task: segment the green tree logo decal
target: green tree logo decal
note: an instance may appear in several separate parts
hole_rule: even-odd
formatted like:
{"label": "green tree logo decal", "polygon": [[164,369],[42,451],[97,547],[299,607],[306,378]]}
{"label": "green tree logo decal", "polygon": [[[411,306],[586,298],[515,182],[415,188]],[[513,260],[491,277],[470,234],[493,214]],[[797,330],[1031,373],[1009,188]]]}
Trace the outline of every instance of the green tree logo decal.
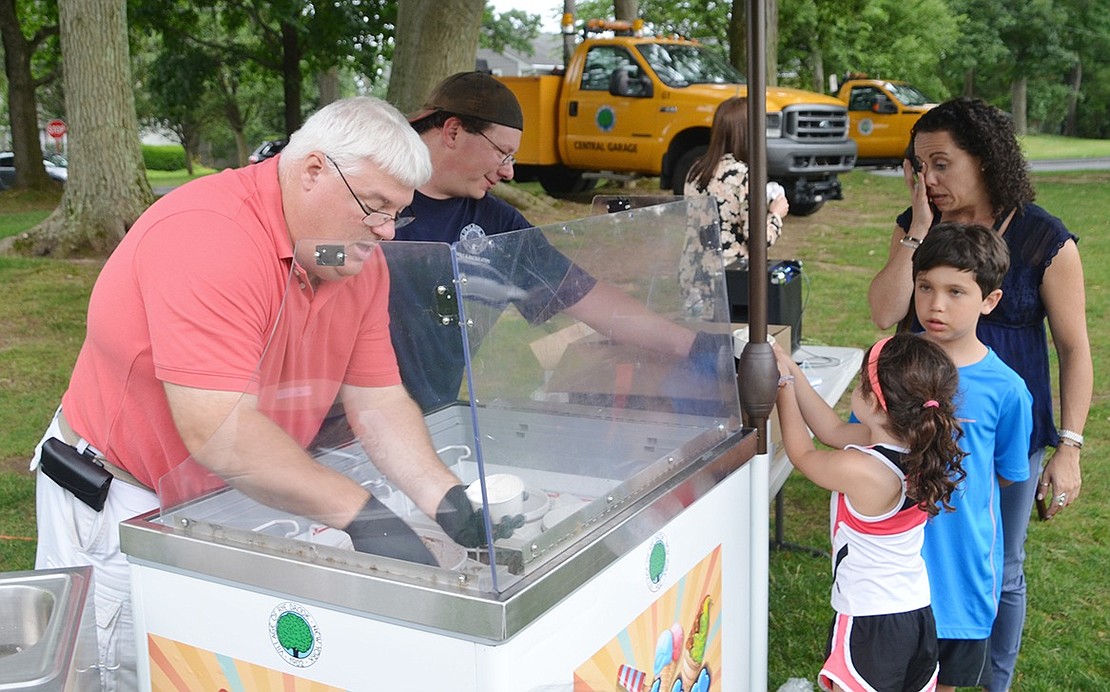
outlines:
{"label": "green tree logo decal", "polygon": [[303,618],[292,612],[287,612],[279,616],[276,625],[276,632],[279,642],[285,651],[295,658],[299,659],[303,658],[311,651],[314,644],[314,638],[311,628]]}
{"label": "green tree logo decal", "polygon": [[616,117],[615,111],[609,106],[601,106],[598,110],[595,117],[595,121],[599,129],[603,132],[608,132],[614,129]]}
{"label": "green tree logo decal", "polygon": [[275,649],[286,662],[298,667],[306,667],[313,664],[320,655],[321,636],[315,621],[304,607],[290,602],[280,603],[270,614],[270,636]]}
{"label": "green tree logo decal", "polygon": [[668,548],[664,536],[660,534],[654,538],[649,551],[647,561],[647,575],[649,588],[653,591],[658,590],[666,573],[668,564]]}

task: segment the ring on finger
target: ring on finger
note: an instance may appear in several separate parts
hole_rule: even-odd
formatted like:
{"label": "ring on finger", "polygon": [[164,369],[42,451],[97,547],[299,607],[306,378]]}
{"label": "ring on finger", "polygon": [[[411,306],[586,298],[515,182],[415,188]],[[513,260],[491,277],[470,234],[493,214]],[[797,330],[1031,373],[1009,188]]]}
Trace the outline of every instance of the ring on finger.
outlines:
{"label": "ring on finger", "polygon": [[1067,503],[1067,493],[1062,493],[1056,497],[1056,501],[1057,505],[1061,507],[1065,506]]}

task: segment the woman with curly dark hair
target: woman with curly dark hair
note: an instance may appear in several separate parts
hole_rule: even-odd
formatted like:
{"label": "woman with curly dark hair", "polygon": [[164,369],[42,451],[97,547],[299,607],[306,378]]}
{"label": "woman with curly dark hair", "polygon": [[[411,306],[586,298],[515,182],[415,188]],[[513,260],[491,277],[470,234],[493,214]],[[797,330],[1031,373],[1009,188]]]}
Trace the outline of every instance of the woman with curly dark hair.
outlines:
{"label": "woman with curly dark hair", "polygon": [[[911,299],[914,289],[911,258],[924,237],[942,220],[984,225],[1000,234],[1009,248],[1011,263],[1002,285],[1003,297],[995,310],[978,321],[978,338],[1024,379],[1033,397],[1033,428],[1030,444],[1030,480],[1003,488],[1001,496],[1004,549],[1004,569],[1001,599],[991,638],[991,691],[1009,689],[1025,619],[1024,543],[1034,497],[1043,518],[1050,518],[1078,499],[1081,487],[1080,456],[1093,387],[1093,370],[1086,324],[1083,270],[1075,236],[1058,219],[1033,202],[1035,194],[1013,125],[1008,114],[978,99],[959,98],[941,104],[921,117],[912,131],[903,171],[912,205],[898,217],[890,242],[887,262],[871,283],[868,296],[873,320],[883,329],[912,316]],[[1045,318],[1059,361],[1060,429],[1055,425]],[[1056,449],[1044,464],[1048,446]]]}

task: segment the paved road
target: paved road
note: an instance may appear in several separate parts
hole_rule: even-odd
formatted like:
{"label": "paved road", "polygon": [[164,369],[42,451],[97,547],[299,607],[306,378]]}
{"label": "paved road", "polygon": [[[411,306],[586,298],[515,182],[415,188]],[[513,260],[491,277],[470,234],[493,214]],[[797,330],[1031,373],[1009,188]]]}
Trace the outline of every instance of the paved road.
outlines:
{"label": "paved road", "polygon": [[1061,171],[1084,170],[1103,170],[1110,169],[1110,158],[1095,158],[1091,159],[1072,159],[1050,160],[1034,161],[1030,162],[1031,169],[1035,171]]}
{"label": "paved road", "polygon": [[[1088,158],[1084,159],[1039,160],[1030,162],[1030,169],[1037,172],[1095,170],[1105,170],[1110,169],[1110,158]],[[875,168],[869,170],[873,174],[888,177],[896,177],[902,175],[900,168]]]}

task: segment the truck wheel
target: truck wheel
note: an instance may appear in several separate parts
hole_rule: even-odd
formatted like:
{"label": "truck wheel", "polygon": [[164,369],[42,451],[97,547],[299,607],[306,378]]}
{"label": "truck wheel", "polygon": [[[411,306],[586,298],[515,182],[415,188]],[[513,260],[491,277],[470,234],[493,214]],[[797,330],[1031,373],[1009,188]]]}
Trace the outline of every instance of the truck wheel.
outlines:
{"label": "truck wheel", "polygon": [[675,195],[682,196],[686,179],[690,169],[695,161],[704,155],[708,149],[707,145],[699,145],[690,149],[679,158],[674,168],[672,175],[673,191]]}
{"label": "truck wheel", "polygon": [[553,197],[559,198],[588,191],[596,186],[597,178],[585,178],[583,172],[560,167],[545,167],[537,176],[541,185],[546,192]]}
{"label": "truck wheel", "polygon": [[804,203],[806,204],[790,202],[789,213],[790,216],[798,216],[802,217],[811,215],[815,213],[824,205],[825,201],[819,201],[815,202]]}

